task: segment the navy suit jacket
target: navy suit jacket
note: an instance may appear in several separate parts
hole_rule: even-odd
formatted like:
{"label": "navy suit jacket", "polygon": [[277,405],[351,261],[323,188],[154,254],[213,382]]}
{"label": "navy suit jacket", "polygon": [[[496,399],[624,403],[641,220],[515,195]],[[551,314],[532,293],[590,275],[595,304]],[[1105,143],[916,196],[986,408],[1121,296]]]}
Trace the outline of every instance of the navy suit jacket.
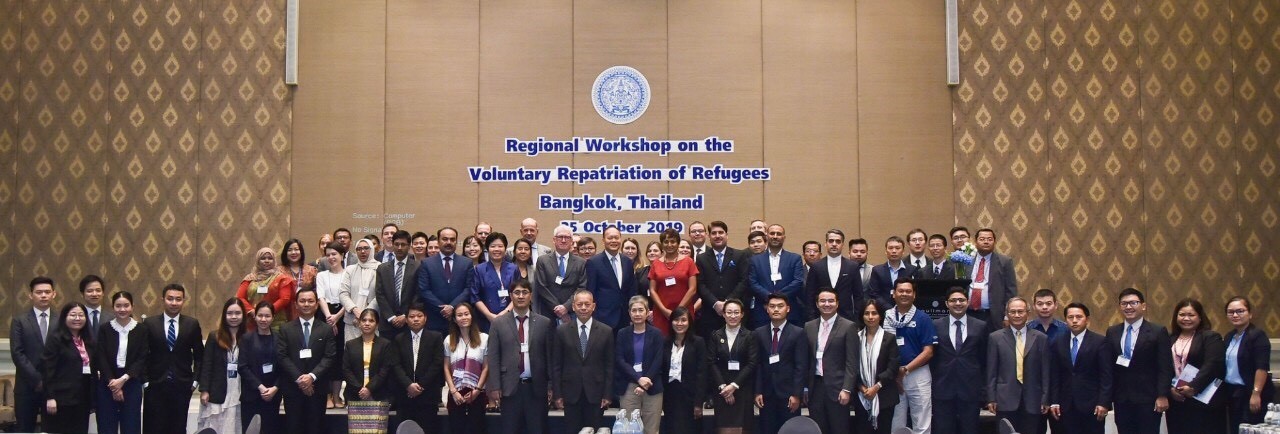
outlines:
{"label": "navy suit jacket", "polygon": [[[816,309],[816,299],[819,288],[835,288],[839,304],[838,314],[851,321],[855,321],[854,312],[859,311],[857,304],[863,297],[864,290],[860,276],[858,264],[851,259],[841,257],[841,267],[836,282],[831,282],[826,256],[816,261],[809,270],[805,283],[805,304],[806,320],[816,319],[819,315]],[[793,311],[797,307],[792,305]]]}
{"label": "navy suit jacket", "polygon": [[[652,326],[647,326],[643,338],[643,360],[637,360],[633,343],[634,330],[628,325],[617,329],[615,340],[615,377],[613,393],[615,397],[626,396],[634,391],[626,389],[629,383],[637,383],[641,377],[648,377],[653,383],[646,395],[652,396],[663,392],[669,358],[666,352],[667,347],[662,334],[658,329]],[[641,372],[636,372],[634,368],[635,363],[641,363]]]}
{"label": "navy suit jacket", "polygon": [[[1132,357],[1128,367],[1119,366],[1114,358],[1110,364],[1114,385],[1111,389],[1111,398],[1106,401],[1133,404],[1153,404],[1158,397],[1167,397],[1173,377],[1173,364],[1170,338],[1165,328],[1154,323],[1149,319],[1144,319],[1138,333],[1137,339],[1133,342]],[[1123,330],[1128,325],[1123,322],[1106,329],[1106,343],[1113,355],[1123,355]]]}
{"label": "navy suit jacket", "polygon": [[630,324],[627,303],[630,297],[635,295],[636,287],[633,262],[624,255],[618,254],[620,268],[622,272],[621,287],[608,258],[608,252],[602,252],[588,259],[585,267],[586,289],[592,293],[596,303],[596,308],[592,317],[608,326],[616,329]]}
{"label": "navy suit jacket", "polygon": [[[501,281],[495,269],[494,262],[488,261],[475,266],[472,270],[467,291],[469,300],[473,303],[483,302],[490,312],[497,315],[510,304],[510,294],[504,297],[498,292],[502,289],[509,291],[515,280],[519,278],[518,266],[511,262],[505,261],[501,263]],[[487,333],[490,327],[490,321],[483,315],[478,315],[476,323],[480,326],[482,331]]]}
{"label": "navy suit jacket", "polygon": [[467,290],[472,273],[473,264],[471,260],[460,254],[455,253],[452,260],[451,280],[445,279],[442,254],[438,254],[425,258],[419,266],[416,275],[416,286],[419,298],[432,312],[428,315],[427,328],[439,332],[446,332],[448,328],[448,319],[444,318],[438,306],[445,305],[453,306],[459,303],[470,299],[471,295]]}
{"label": "navy suit jacket", "polygon": [[809,349],[808,340],[803,329],[788,320],[780,332],[777,355],[780,357],[778,363],[770,363],[772,344],[772,323],[767,324],[758,328],[752,332],[759,349],[758,364],[758,372],[755,392],[771,398],[785,399],[791,396],[801,397],[813,374],[811,364],[813,358]]}
{"label": "navy suit jacket", "polygon": [[756,319],[767,318],[764,307],[769,294],[780,293],[788,297],[791,312],[786,321],[795,324],[804,324],[805,313],[803,290],[805,272],[802,258],[798,254],[784,250],[780,252],[778,271],[782,279],[774,282],[771,278],[771,270],[768,250],[752,257],[751,262],[751,285],[754,295],[752,306],[752,323],[758,323]]}
{"label": "navy suit jacket", "polygon": [[950,327],[954,319],[949,315],[934,320],[934,325],[938,332],[938,344],[934,346],[934,352],[929,364],[933,376],[932,389],[932,396],[937,399],[982,403],[988,402],[985,398],[984,367],[986,363],[988,334],[986,322],[966,315],[964,341],[957,351]]}
{"label": "navy suit jacket", "polygon": [[930,259],[920,274],[924,279],[937,280],[947,280],[956,278],[956,264],[950,260],[944,258],[941,264],[941,273],[934,273],[934,267],[938,264]]}
{"label": "navy suit jacket", "polygon": [[1052,374],[1050,399],[1052,404],[1059,404],[1063,411],[1091,413],[1097,405],[1111,409],[1111,404],[1108,400],[1112,383],[1112,367],[1116,359],[1102,335],[1091,331],[1086,331],[1081,338],[1074,365],[1072,364],[1070,349],[1072,337],[1070,333],[1051,343],[1050,356]]}
{"label": "navy suit jacket", "polygon": [[[870,282],[870,288],[866,292],[868,297],[873,297],[879,300],[888,306],[894,306],[892,292],[894,287],[893,280],[888,263],[873,266]],[[901,268],[898,274],[899,278],[910,278],[917,270],[904,259],[901,263]]]}

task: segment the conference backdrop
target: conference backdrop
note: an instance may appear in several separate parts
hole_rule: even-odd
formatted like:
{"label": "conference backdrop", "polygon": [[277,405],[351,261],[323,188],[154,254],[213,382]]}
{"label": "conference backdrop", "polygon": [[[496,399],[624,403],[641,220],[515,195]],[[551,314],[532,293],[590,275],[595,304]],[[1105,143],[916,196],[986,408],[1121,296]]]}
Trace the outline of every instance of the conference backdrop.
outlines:
{"label": "conference backdrop", "polygon": [[[946,87],[944,7],[938,1],[609,1],[601,0],[300,2],[299,86],[284,85],[284,1],[0,1],[0,160],[10,163],[0,180],[0,205],[11,223],[0,228],[0,302],[9,313],[29,308],[25,284],[36,273],[56,278],[62,301],[74,297],[79,276],[93,272],[138,296],[137,311],[156,314],[165,282],[184,282],[191,296],[190,311],[208,325],[253,262],[252,252],[297,236],[315,259],[315,239],[339,225],[373,233],[388,219],[414,231],[456,225],[465,235],[481,219],[510,234],[527,215],[541,221],[544,240],[560,220],[648,222],[727,220],[733,245],[745,245],[745,225],[755,217],[787,225],[790,250],[834,227],[870,239],[874,260],[882,260],[882,240],[918,226],[939,233],[956,224],[1000,230],[998,249],[1015,257],[1024,296],[1043,286],[1095,306],[1095,328],[1115,320],[1114,293],[1127,285],[1147,290],[1151,318],[1166,323],[1173,303],[1188,294],[1206,301],[1218,325],[1224,298],[1245,293],[1259,305],[1254,320],[1276,334],[1280,318],[1269,303],[1280,274],[1275,258],[1277,128],[1272,124],[1280,93],[1272,63],[1280,58],[1276,5],[1261,2],[959,1],[960,85]],[[591,169],[614,166],[651,168],[710,167],[768,169],[768,181],[472,182],[470,168]],[[731,152],[508,153],[507,140],[640,139],[732,141]],[[617,125],[600,117],[591,101],[597,75],[615,65],[635,68],[650,85],[648,108],[633,122]],[[641,195],[703,198],[701,210],[545,210],[541,199]]]}

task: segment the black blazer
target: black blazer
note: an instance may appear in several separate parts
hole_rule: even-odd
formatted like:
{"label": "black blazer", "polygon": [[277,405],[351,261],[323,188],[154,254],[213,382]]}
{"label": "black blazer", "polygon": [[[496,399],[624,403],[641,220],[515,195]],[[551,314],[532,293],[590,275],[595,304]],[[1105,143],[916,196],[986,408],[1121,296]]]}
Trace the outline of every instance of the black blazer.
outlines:
{"label": "black blazer", "polygon": [[556,398],[563,398],[566,404],[576,403],[583,394],[589,402],[598,402],[602,399],[609,398],[613,390],[613,372],[615,360],[614,333],[610,327],[596,320],[591,321],[585,359],[579,352],[579,324],[576,315],[571,321],[561,325],[556,329],[555,338],[551,343],[552,390]]}
{"label": "black blazer", "polygon": [[[88,378],[83,373],[83,360],[69,337],[61,339],[51,332],[42,357],[42,376],[44,387],[43,398],[56,400],[59,407],[91,404],[91,399],[88,386]],[[85,339],[84,344],[91,361],[96,349],[91,339]],[[89,378],[98,376],[96,369],[91,362]]]}
{"label": "black blazer", "polygon": [[[706,401],[707,383],[707,362],[708,358],[706,342],[701,337],[691,334],[686,334],[685,347],[681,359],[681,382],[688,385],[688,389],[693,393],[693,402],[702,403]],[[673,354],[674,340],[668,340],[665,345],[668,368],[670,361],[670,355]],[[661,374],[664,383],[672,384],[668,371]]]}
{"label": "black blazer", "polygon": [[[1132,348],[1132,359],[1128,367],[1123,367],[1112,360],[1111,367],[1114,384],[1111,390],[1112,396],[1106,401],[1133,404],[1153,404],[1156,398],[1168,396],[1172,378],[1172,354],[1169,336],[1164,327],[1156,325],[1148,319],[1144,319]],[[1113,355],[1123,355],[1123,335],[1126,324],[1122,322],[1107,329],[1106,336],[1106,343]]]}
{"label": "black blazer", "polygon": [[393,394],[390,380],[394,378],[392,373],[398,359],[395,349],[390,340],[379,336],[375,336],[371,352],[368,384],[363,383],[365,379],[363,363],[363,342],[361,337],[357,337],[346,342],[342,366],[343,377],[346,382],[344,394],[349,399],[360,399],[358,393],[362,387],[368,387],[371,395],[371,400],[386,400]]}
{"label": "black blazer", "polygon": [[[423,328],[419,343],[418,363],[415,370],[413,363],[412,340],[412,331],[406,331],[397,335],[393,342],[397,362],[390,373],[394,381],[391,395],[404,399],[405,389],[411,384],[417,383],[426,391],[437,391],[444,387],[443,370],[444,359],[443,346],[443,337],[440,333]],[[428,393],[424,392],[417,398],[425,400],[424,404],[437,405],[440,401],[441,393]]]}
{"label": "black blazer", "polygon": [[742,300],[750,294],[750,258],[749,251],[734,249],[730,247],[725,248],[722,268],[718,268],[714,249],[708,246],[703,254],[697,256],[695,262],[699,270],[697,294],[703,299],[702,312],[714,314],[714,303],[732,298]]}
{"label": "black blazer", "polygon": [[[416,274],[418,263],[412,254],[408,254],[405,261],[403,281],[399,299],[395,293],[395,261],[384,262],[377,267],[375,275],[375,297],[380,317],[379,330],[389,334],[394,328],[388,320],[394,316],[407,314],[408,307],[417,299]],[[399,330],[407,330],[407,325]]]}
{"label": "black blazer", "polygon": [[986,323],[971,316],[966,316],[965,327],[965,339],[957,352],[950,328],[954,320],[949,314],[934,321],[934,326],[938,332],[939,343],[933,346],[934,352],[929,364],[932,375],[932,396],[936,399],[983,403],[989,402],[985,395],[985,370],[987,347],[989,336]]}
{"label": "black blazer", "polygon": [[[209,403],[221,404],[225,403],[225,396],[227,392],[227,366],[229,362],[227,358],[228,352],[218,344],[216,330],[209,333],[205,343],[204,359],[198,377],[199,385],[197,389],[201,392],[209,392]],[[244,352],[242,347],[240,352],[237,356],[237,376],[239,371],[240,360]],[[237,342],[238,346],[244,342]]]}
{"label": "black blazer", "polygon": [[1110,409],[1112,404],[1108,400],[1113,382],[1111,366],[1115,364],[1116,358],[1102,335],[1088,330],[1082,336],[1077,353],[1076,363],[1072,365],[1070,349],[1073,336],[1068,333],[1050,344],[1050,403],[1060,405],[1064,412],[1092,413],[1096,405]]}
{"label": "black blazer", "polygon": [[920,274],[924,279],[935,280],[944,280],[955,279],[956,273],[955,264],[949,259],[944,258],[941,267],[941,273],[935,273],[934,268],[937,263],[930,259]]}
{"label": "black blazer", "polygon": [[646,393],[651,396],[662,393],[669,362],[663,335],[657,328],[650,325],[646,326],[643,341],[644,359],[638,362],[642,363],[641,372],[634,371],[634,364],[637,363],[634,346],[632,342],[633,330],[630,325],[618,329],[615,338],[615,367],[614,396],[624,396],[631,392],[626,389],[629,382],[637,382],[642,377],[647,377],[654,383]]}
{"label": "black blazer", "polygon": [[[27,308],[22,314],[12,318],[10,332],[11,355],[16,368],[15,385],[15,395],[20,397],[35,394],[42,393],[43,361],[45,342],[40,335],[39,322],[32,308]],[[57,317],[58,311],[51,307],[48,312],[48,336],[53,336],[60,322]]]}
{"label": "black blazer", "polygon": [[[1245,383],[1245,387],[1238,390],[1246,400],[1253,386],[1254,376],[1257,370],[1270,371],[1270,364],[1271,344],[1265,332],[1251,324],[1246,329],[1237,353],[1237,358],[1236,362],[1241,376]],[[1275,390],[1272,381],[1265,381],[1262,396],[1264,402],[1271,402]],[[1236,337],[1239,332],[1233,329],[1225,335],[1224,342],[1228,343]]]}
{"label": "black blazer", "polygon": [[812,375],[812,358],[804,331],[800,326],[787,322],[779,333],[778,353],[779,359],[778,363],[770,363],[772,340],[772,323],[759,327],[752,333],[757,341],[760,365],[757,377],[756,392],[769,397],[785,399],[792,396],[800,398]]}
{"label": "black blazer", "polygon": [[839,273],[837,282],[831,282],[827,261],[825,256],[816,261],[808,271],[805,282],[806,320],[812,320],[819,316],[816,307],[818,290],[825,287],[835,289],[839,305],[838,314],[851,322],[861,318],[855,318],[854,313],[860,310],[858,304],[865,297],[858,265],[854,260],[841,256],[841,269]]}
{"label": "black blazer", "polygon": [[[895,335],[886,331],[884,334],[878,356],[876,360],[875,378],[864,378],[859,375],[859,390],[854,390],[855,398],[861,393],[860,387],[873,387],[877,382],[881,384],[881,390],[877,393],[881,410],[892,409],[899,401],[896,377],[900,366],[898,348]],[[866,341],[859,336],[858,346],[865,351]],[[858,370],[861,372],[860,360],[859,362]]]}
{"label": "black blazer", "polygon": [[201,340],[203,335],[198,321],[190,316],[180,314],[178,318],[178,331],[174,348],[169,350],[166,337],[167,327],[165,314],[161,313],[143,320],[142,326],[146,330],[148,351],[147,362],[147,382],[159,382],[171,375],[174,381],[180,384],[188,384],[193,382],[200,371],[203,360],[204,347]]}
{"label": "black blazer", "polygon": [[304,359],[300,358],[303,347],[302,320],[298,319],[291,320],[280,327],[276,339],[276,358],[280,364],[274,368],[280,371],[281,378],[278,384],[285,395],[302,395],[295,381],[300,376],[306,373],[312,374],[316,377],[315,390],[319,395],[328,394],[329,388],[328,376],[331,369],[339,369],[336,353],[336,341],[331,327],[318,317],[313,317],[311,321],[310,343],[308,347],[312,353],[310,358]]}
{"label": "black blazer", "polygon": [[[741,326],[733,343],[733,347],[729,348],[726,332],[727,328],[721,328],[712,333],[711,340],[708,344],[708,363],[711,367],[709,389],[714,390],[720,386],[735,382],[743,393],[736,399],[750,399],[754,398],[755,378],[759,354],[758,345],[755,338],[747,328]],[[738,362],[740,370],[736,371],[729,370],[728,363],[732,360]]]}
{"label": "black blazer", "polygon": [[[1225,355],[1226,347],[1222,336],[1213,330],[1201,330],[1194,335],[1187,353],[1187,365],[1194,366],[1200,370],[1189,384],[1197,393],[1204,390],[1208,385],[1216,379],[1221,379],[1225,377]],[[1215,393],[1211,400],[1210,405],[1218,405],[1224,402],[1226,394],[1219,394]],[[1171,335],[1170,342],[1176,341],[1178,335]],[[1171,373],[1174,369],[1170,364]]]}
{"label": "black blazer", "polygon": [[[651,266],[643,266],[635,272],[634,280],[636,285],[635,292],[636,295],[641,295],[647,297],[651,297],[649,292],[650,282],[648,275]],[[701,281],[702,277],[700,273],[699,278],[699,286],[701,286]]]}
{"label": "black blazer", "polygon": [[120,340],[119,333],[109,324],[104,323],[99,328],[98,338],[95,342],[95,346],[98,350],[94,353],[93,357],[96,368],[101,374],[102,380],[105,383],[128,374],[131,381],[145,381],[144,370],[148,351],[147,332],[140,322],[134,328],[128,332],[128,342],[126,350],[125,365],[123,369],[117,368],[116,359],[117,359]]}
{"label": "black blazer", "polygon": [[[276,339],[279,334],[265,335],[259,335],[256,330],[248,333],[241,337],[238,369],[241,376],[242,385],[241,402],[249,401],[262,402],[260,394],[256,393],[259,386],[274,387],[278,384],[280,365],[276,357]],[[264,364],[272,364],[272,372],[268,373],[264,372]],[[278,393],[277,400],[281,397]]]}
{"label": "black blazer", "polygon": [[[891,273],[889,268],[888,263],[873,266],[869,284],[870,288],[866,292],[867,297],[873,297],[879,300],[887,306],[893,306],[892,291],[894,287]],[[898,273],[898,278],[911,277],[917,270],[904,259],[901,263],[902,267]],[[885,399],[881,397],[881,403]]]}

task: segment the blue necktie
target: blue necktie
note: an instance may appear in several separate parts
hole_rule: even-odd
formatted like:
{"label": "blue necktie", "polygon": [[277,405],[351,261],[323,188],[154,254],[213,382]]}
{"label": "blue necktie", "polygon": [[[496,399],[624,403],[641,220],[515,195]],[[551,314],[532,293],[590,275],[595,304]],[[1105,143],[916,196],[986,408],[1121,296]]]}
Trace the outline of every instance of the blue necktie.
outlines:
{"label": "blue necktie", "polygon": [[717,252],[716,255],[717,261],[718,271],[722,271],[723,267],[723,252]]}
{"label": "blue necktie", "polygon": [[310,328],[311,329],[309,321],[305,321],[307,322],[303,322],[303,341],[302,345],[304,349],[309,348],[309,344],[311,332]]}
{"label": "blue necktie", "polygon": [[1135,331],[1132,324],[1127,327],[1128,332],[1125,335],[1124,339],[1124,343],[1123,354],[1126,359],[1131,359],[1132,351],[1132,336]]}
{"label": "blue necktie", "polygon": [[564,255],[559,255],[559,275],[562,279],[566,274],[566,264]]}
{"label": "blue necktie", "polygon": [[171,319],[167,332],[166,338],[169,351],[173,351],[174,347],[176,343],[176,319]]}
{"label": "blue necktie", "polygon": [[1079,337],[1073,337],[1071,347],[1071,359],[1073,367],[1076,363],[1078,350]]}
{"label": "blue necktie", "polygon": [[962,344],[963,340],[963,324],[959,319],[954,322],[955,328],[954,345],[957,351],[959,350]]}

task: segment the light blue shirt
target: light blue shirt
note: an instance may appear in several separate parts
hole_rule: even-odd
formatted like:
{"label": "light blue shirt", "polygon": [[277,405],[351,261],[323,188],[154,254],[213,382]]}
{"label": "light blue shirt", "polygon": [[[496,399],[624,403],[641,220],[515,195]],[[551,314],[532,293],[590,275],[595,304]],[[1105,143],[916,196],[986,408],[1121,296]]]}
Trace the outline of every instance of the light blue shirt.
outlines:
{"label": "light blue shirt", "polygon": [[1226,352],[1226,372],[1225,381],[1229,384],[1244,386],[1245,382],[1240,373],[1238,363],[1238,352],[1245,333],[1238,333],[1229,343]]}

